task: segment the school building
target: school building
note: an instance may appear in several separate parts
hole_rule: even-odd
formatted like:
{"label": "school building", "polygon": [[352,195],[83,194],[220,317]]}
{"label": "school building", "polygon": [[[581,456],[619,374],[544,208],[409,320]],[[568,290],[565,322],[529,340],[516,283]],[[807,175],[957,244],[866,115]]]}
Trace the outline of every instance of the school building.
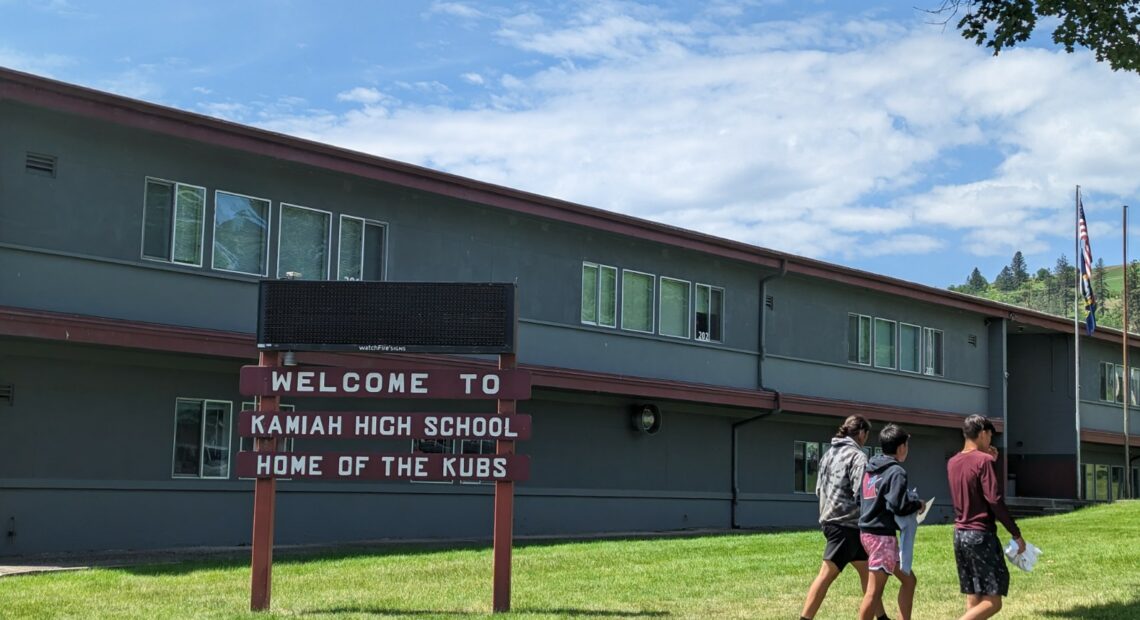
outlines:
{"label": "school building", "polygon": [[[976,412],[996,419],[1011,496],[1108,500],[1125,495],[1121,334],[1108,328],[1080,341],[1080,429],[1074,418],[1074,327],[1069,320],[609,212],[495,185],[7,70],[0,70],[0,555],[250,543],[253,482],[235,476],[236,454],[252,447],[236,433],[236,415],[254,404],[238,390],[239,367],[256,363],[257,282],[294,272],[304,279],[518,283],[519,365],[533,373],[533,398],[517,407],[533,418],[533,437],[517,446],[532,459],[530,480],[516,485],[515,534],[546,535],[772,526],[812,526],[818,514],[813,488],[818,459],[843,417],[859,412],[876,426],[897,421],[913,433],[909,475],[924,496],[937,496],[933,521],[951,517],[944,463],[961,445],[961,419]],[[293,480],[277,484],[276,542],[286,544],[413,538],[490,537],[492,485],[454,482],[324,482]],[[493,366],[489,358],[300,352],[299,364],[371,368]],[[441,406],[411,401],[286,398],[295,411],[421,411]],[[374,451],[487,452],[487,441],[368,441],[356,447]],[[657,433],[636,429],[630,418],[648,407],[661,416]],[[344,449],[343,444],[296,438],[286,448],[309,451]],[[493,412],[492,402],[444,404],[451,410]],[[1130,437],[1137,455],[1139,426],[1133,421]],[[1138,372],[1128,399],[1137,403]]]}

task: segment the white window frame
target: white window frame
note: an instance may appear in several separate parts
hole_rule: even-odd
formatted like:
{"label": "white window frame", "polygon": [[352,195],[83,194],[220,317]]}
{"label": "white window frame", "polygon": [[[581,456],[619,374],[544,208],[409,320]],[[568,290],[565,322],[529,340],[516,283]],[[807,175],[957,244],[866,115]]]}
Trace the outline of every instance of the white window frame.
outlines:
{"label": "white window frame", "polygon": [[[726,302],[726,293],[724,288],[698,282],[695,284],[693,298],[693,313],[692,324],[693,336],[696,341],[703,342],[713,342],[720,343],[724,342],[725,334],[725,322],[724,318]],[[698,296],[695,292],[702,288],[708,290],[709,306],[708,313],[710,317],[709,331],[704,338],[700,337],[700,333],[697,329],[697,315],[699,311],[696,300]],[[712,324],[711,320],[712,312],[712,291],[720,291],[721,303],[720,313],[718,317],[720,337],[718,340],[711,337],[712,331]]]}
{"label": "white window frame", "polygon": [[332,259],[332,246],[331,242],[332,234],[333,219],[334,214],[330,211],[308,207],[291,203],[280,202],[278,212],[278,222],[277,257],[275,274],[277,278],[283,278],[284,274],[281,273],[280,260],[282,254],[281,235],[284,229],[283,222],[284,210],[286,207],[312,211],[329,215],[326,236],[326,263],[324,267],[324,272],[321,278],[317,278],[317,280],[328,280],[330,269],[330,262]]}
{"label": "white window frame", "polygon": [[[682,340],[688,340],[692,338],[692,324],[688,319],[693,316],[693,305],[694,289],[692,281],[685,280],[662,275],[659,278],[660,282],[655,283],[656,295],[656,304],[658,308],[656,319],[657,334],[664,337]],[[662,309],[664,288],[663,283],[666,280],[685,284],[688,288],[687,302],[684,314],[686,318],[684,322],[686,335],[674,335],[664,333],[661,328],[661,319],[663,315]]]}
{"label": "white window frame", "polygon": [[[874,317],[872,325],[872,363],[875,368],[894,370],[898,370],[898,321],[878,317]],[[887,366],[880,365],[877,358],[878,338],[878,322],[888,323],[892,326],[891,330],[893,335],[893,345],[892,366]]]}
{"label": "white window frame", "polygon": [[[204,230],[209,200],[209,191],[206,187],[164,179],[159,177],[145,176],[144,181],[142,228],[140,238],[140,255],[141,259],[155,262],[195,267],[202,267],[204,262],[205,239]],[[147,185],[152,182],[171,184],[174,190],[169,237],[170,249],[166,259],[145,255],[146,229],[147,216],[146,209]],[[180,187],[187,187],[202,190],[203,194],[202,215],[198,233],[199,241],[199,261],[195,263],[174,260],[174,253],[176,248],[178,191]]]}
{"label": "white window frame", "polygon": [[[497,440],[461,439],[455,445],[455,454],[459,455],[476,454],[497,454]],[[470,453],[462,452],[462,445],[464,441],[469,441],[484,442],[488,442],[492,445],[492,449],[490,453],[483,452],[475,453]],[[494,481],[486,480],[459,480],[458,483],[465,485],[485,485],[494,484]]]}
{"label": "white window frame", "polygon": [[[818,452],[816,477],[818,481],[819,472],[818,465],[822,460],[825,453],[831,445],[823,442],[798,440],[793,440],[793,449],[792,453],[793,461],[793,480],[792,485],[794,494],[815,494],[815,484],[808,488],[808,474],[807,470],[808,458],[807,452],[808,447],[814,445]],[[801,490],[796,488],[795,472],[796,462],[796,448],[797,444],[804,444],[804,483],[805,489]]]}
{"label": "white window frame", "polygon": [[[899,321],[897,332],[896,345],[898,352],[898,369],[902,372],[914,374],[922,374],[924,370],[923,361],[925,345],[925,333],[922,326]],[[916,360],[917,364],[917,368],[913,370],[904,369],[901,364],[902,356],[902,344],[901,339],[903,327],[915,328],[917,331],[916,342],[918,351]]]}
{"label": "white window frame", "polygon": [[[580,323],[610,329],[617,329],[619,322],[619,308],[618,301],[621,285],[619,269],[615,266],[583,260],[582,264],[583,272],[587,267],[596,269],[595,290],[595,321],[591,322],[580,318]],[[602,290],[601,286],[603,269],[613,270],[615,285],[614,289],[613,310],[614,321],[613,325],[608,325],[601,322],[602,311]]]}
{"label": "white window frame", "polygon": [[211,269],[224,272],[264,277],[268,276],[270,251],[272,236],[272,210],[273,203],[270,199],[224,190],[214,190],[213,212],[213,243],[216,244],[217,234],[217,217],[218,211],[217,207],[218,195],[223,194],[254,200],[263,201],[267,204],[265,240],[264,271],[260,273],[249,272],[236,270],[224,269],[216,266],[216,252],[211,247]]}
{"label": "white window frame", "polygon": [[[929,327],[923,327],[923,374],[927,376],[945,376],[945,353],[946,341],[944,331]],[[935,372],[935,368],[931,363],[928,353],[928,345],[932,345],[931,335],[935,333],[939,334],[941,345],[937,353],[939,356],[938,364],[941,368],[941,372]]]}
{"label": "white window frame", "polygon": [[[175,397],[175,431],[172,438],[172,450],[170,458],[172,479],[199,480],[199,479],[216,480],[229,479],[233,464],[234,453],[232,449],[233,431],[233,401],[213,399],[186,397]],[[203,414],[200,424],[198,440],[199,445],[198,475],[180,474],[174,473],[174,465],[177,448],[177,431],[178,405],[179,401],[191,401],[201,403]],[[220,476],[203,476],[205,452],[205,409],[211,403],[227,405],[228,409],[226,438],[227,463],[225,475]]]}
{"label": "white window frame", "polygon": [[[457,443],[463,440],[452,438],[446,439],[411,439],[409,453],[413,455],[420,454],[455,454]],[[451,441],[451,448],[450,452],[432,453],[421,452],[416,450],[416,444],[420,441],[437,441],[442,442]],[[451,485],[455,483],[456,479],[436,480],[424,480],[408,479],[408,482],[414,484],[426,484]]]}
{"label": "white window frame", "polygon": [[[874,340],[874,318],[869,315],[848,312],[848,329],[850,329],[850,319],[855,316],[858,327],[856,349],[856,361],[850,360],[850,350],[848,350],[848,363],[870,367],[873,365],[874,355],[874,348],[873,344]],[[867,342],[868,358],[866,362],[858,360],[859,345],[863,335],[862,326],[864,320],[866,320],[869,328],[867,331],[868,338]],[[850,334],[848,334],[847,345],[850,346]]]}
{"label": "white window frame", "polygon": [[[620,330],[637,333],[650,334],[654,333],[653,328],[656,323],[656,304],[655,302],[657,294],[657,276],[651,273],[628,269],[621,269],[621,280],[618,285],[622,292],[621,297],[621,317],[618,322],[621,325]],[[649,295],[650,317],[650,330],[643,330],[625,327],[624,323],[625,315],[625,306],[624,281],[626,273],[630,273],[649,277],[651,281],[653,289]]]}
{"label": "white window frame", "polygon": [[382,221],[345,214],[341,214],[338,221],[337,242],[337,281],[341,281],[340,266],[340,259],[341,245],[343,241],[343,223],[346,218],[362,222],[362,239],[360,256],[361,272],[363,280],[364,262],[366,245],[363,241],[363,233],[369,225],[377,226],[382,229],[382,242],[383,246],[381,259],[382,263],[381,279],[386,281],[388,268],[388,224]]}

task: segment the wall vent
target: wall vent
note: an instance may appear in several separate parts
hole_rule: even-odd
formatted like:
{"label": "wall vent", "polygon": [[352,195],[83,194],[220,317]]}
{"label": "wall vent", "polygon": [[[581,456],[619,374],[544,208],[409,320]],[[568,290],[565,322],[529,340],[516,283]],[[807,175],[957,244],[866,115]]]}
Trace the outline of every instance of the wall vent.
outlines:
{"label": "wall vent", "polygon": [[14,404],[14,385],[10,384],[0,385],[0,402],[6,402],[10,406]]}
{"label": "wall vent", "polygon": [[55,156],[33,153],[30,152],[26,154],[25,168],[28,173],[55,178],[56,170],[57,160]]}
{"label": "wall vent", "polygon": [[973,334],[969,334],[967,339],[968,343],[972,346],[977,346],[977,336]]}
{"label": "wall vent", "polygon": [[768,294],[765,298],[765,306],[769,309],[774,309],[774,297]]}

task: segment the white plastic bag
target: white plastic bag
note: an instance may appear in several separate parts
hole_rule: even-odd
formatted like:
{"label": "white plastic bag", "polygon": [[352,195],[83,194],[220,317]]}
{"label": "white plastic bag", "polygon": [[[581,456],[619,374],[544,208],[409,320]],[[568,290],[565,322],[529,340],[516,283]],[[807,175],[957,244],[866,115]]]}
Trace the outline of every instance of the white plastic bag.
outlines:
{"label": "white plastic bag", "polygon": [[1011,562],[1020,569],[1027,572],[1031,571],[1037,562],[1038,556],[1042,553],[1040,549],[1030,543],[1026,542],[1024,552],[1019,554],[1018,551],[1018,546],[1015,540],[1011,539],[1005,548],[1004,552]]}

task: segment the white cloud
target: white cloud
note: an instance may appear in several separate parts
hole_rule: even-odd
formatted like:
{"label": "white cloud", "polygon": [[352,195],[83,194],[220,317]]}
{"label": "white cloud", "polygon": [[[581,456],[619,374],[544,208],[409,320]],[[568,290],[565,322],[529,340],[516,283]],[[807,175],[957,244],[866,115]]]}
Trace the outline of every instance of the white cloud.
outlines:
{"label": "white cloud", "polygon": [[365,87],[356,87],[350,90],[338,93],[336,97],[338,101],[359,103],[369,105],[377,104],[387,99],[387,96],[375,88]]}
{"label": "white cloud", "polygon": [[58,54],[30,54],[0,46],[0,66],[20,71],[51,77],[61,70],[77,64],[74,58]]}
{"label": "white cloud", "polygon": [[[347,113],[284,114],[266,117],[263,126],[363,151],[782,250],[823,258],[932,253],[945,249],[949,231],[976,255],[1044,252],[1051,240],[1069,230],[1062,214],[1076,182],[1121,197],[1140,191],[1140,177],[1132,169],[1140,157],[1140,79],[1096,65],[1088,54],[1018,48],[995,58],[948,30],[863,19],[843,21],[825,17],[736,27],[698,18],[686,23],[660,17],[651,9],[604,2],[561,17],[527,13],[499,18],[496,37],[547,62],[528,74],[517,65],[493,81],[470,72],[459,79],[486,87],[486,99],[460,107],[399,101],[374,88],[359,87],[339,94],[337,100],[360,105]],[[439,96],[448,88],[436,81],[394,85]],[[459,15],[459,8],[436,4],[434,11]],[[979,151],[992,159],[976,162]]]}
{"label": "white cloud", "polygon": [[456,2],[434,2],[429,9],[430,13],[447,15],[469,19],[477,19],[484,16],[483,12],[467,4]]}

